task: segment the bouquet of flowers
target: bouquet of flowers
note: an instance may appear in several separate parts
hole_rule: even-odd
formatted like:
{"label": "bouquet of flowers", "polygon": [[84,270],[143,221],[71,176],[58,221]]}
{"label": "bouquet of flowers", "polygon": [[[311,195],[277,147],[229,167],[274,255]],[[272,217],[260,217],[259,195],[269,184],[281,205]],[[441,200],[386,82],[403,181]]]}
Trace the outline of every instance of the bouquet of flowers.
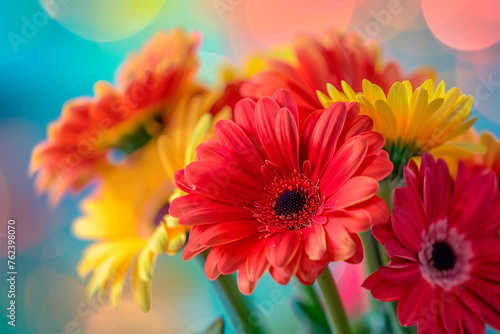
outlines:
{"label": "bouquet of flowers", "polygon": [[[256,333],[266,331],[248,319],[252,309],[241,296],[252,294],[260,278],[268,272],[277,283],[285,285],[296,278],[304,291],[295,299],[300,315],[314,332],[369,333],[375,330],[350,325],[329,265],[333,261],[365,264],[368,274],[362,286],[372,292],[372,312],[379,314],[384,332],[455,333],[481,333],[486,323],[500,331],[500,143],[491,133],[476,134],[470,114],[473,98],[463,95],[458,88],[447,89],[443,81],[436,84],[436,72],[427,67],[405,75],[397,63],[382,60],[377,45],[353,33],[332,32],[320,38],[301,36],[282,51],[255,55],[246,65],[229,65],[221,71],[219,84],[209,87],[196,79],[201,34],[180,29],[156,34],[139,53],[132,54],[118,71],[116,85],[101,81],[95,84],[95,96],[67,101],[59,118],[48,128],[46,140],[34,147],[31,163],[38,191],[47,192],[52,206],[66,193],[92,187],[92,192],[80,203],[81,214],[72,225],[75,237],[93,241],[83,255],[77,271],[82,277],[91,276],[88,284],[89,296],[98,293],[117,309],[124,286],[129,285],[139,308],[146,313],[151,308],[151,285],[157,256],[181,253],[185,262],[197,257],[225,302],[228,318],[236,329]],[[223,332],[223,320],[217,320],[206,332]]]}

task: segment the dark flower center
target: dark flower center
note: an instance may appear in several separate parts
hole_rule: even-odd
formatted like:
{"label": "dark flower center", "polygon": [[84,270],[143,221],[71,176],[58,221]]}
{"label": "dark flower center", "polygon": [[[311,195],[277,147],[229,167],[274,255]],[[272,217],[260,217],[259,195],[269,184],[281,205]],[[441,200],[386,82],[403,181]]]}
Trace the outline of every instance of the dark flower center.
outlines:
{"label": "dark flower center", "polygon": [[275,208],[276,215],[281,216],[293,216],[299,214],[307,205],[307,199],[305,194],[297,190],[290,190],[292,191],[287,191],[280,196],[276,201]]}
{"label": "dark flower center", "polygon": [[466,282],[470,278],[471,264],[471,260],[474,254],[470,240],[467,240],[465,233],[461,233],[454,227],[449,227],[447,219],[441,219],[436,222],[429,225],[428,229],[424,232],[421,247],[418,254],[422,276],[433,286],[437,285],[443,288],[448,289]]}
{"label": "dark flower center", "polygon": [[452,249],[448,243],[444,242],[438,242],[433,245],[432,256],[432,261],[433,265],[437,270],[442,271],[451,269],[454,267],[456,258],[454,253]]}
{"label": "dark flower center", "polygon": [[259,201],[255,203],[255,216],[262,224],[274,227],[293,229],[300,229],[309,226],[314,218],[318,209],[321,204],[321,198],[319,188],[316,182],[299,172],[295,172],[281,178],[277,178],[269,185],[264,190],[264,195]]}

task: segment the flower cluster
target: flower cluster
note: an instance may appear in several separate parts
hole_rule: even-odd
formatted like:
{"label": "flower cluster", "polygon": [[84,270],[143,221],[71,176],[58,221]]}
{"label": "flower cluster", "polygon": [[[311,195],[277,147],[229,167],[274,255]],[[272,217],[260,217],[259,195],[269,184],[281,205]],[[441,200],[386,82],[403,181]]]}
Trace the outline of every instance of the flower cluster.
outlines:
{"label": "flower cluster", "polygon": [[[176,30],[154,36],[139,53],[128,58],[117,75],[117,84],[96,83],[94,98],[80,98],[66,103],[59,119],[48,128],[47,139],[33,149],[31,171],[36,174],[36,189],[49,193],[53,205],[68,191],[78,192],[93,183],[93,191],[81,202],[81,215],[73,224],[74,236],[92,241],[77,268],[82,278],[90,274],[89,294],[109,295],[112,305],[117,307],[123,289],[128,283],[141,310],[148,311],[151,305],[151,283],[157,256],[166,253],[172,256],[181,250],[183,259],[202,258],[206,276],[228,289],[227,276],[235,273],[239,292],[252,295],[260,278],[268,272],[278,284],[287,284],[295,277],[303,286],[318,282],[326,303],[311,305],[307,316],[312,323],[327,316],[330,328],[343,333],[349,325],[343,313],[332,309],[340,300],[328,266],[335,261],[366,264],[370,274],[363,284],[378,301],[397,302],[397,309],[386,307],[387,320],[393,311],[402,326],[417,325],[418,333],[482,333],[486,323],[500,330],[500,187],[500,142],[488,132],[478,136],[472,127],[476,118],[469,119],[473,98],[462,94],[458,88],[445,89],[444,81],[435,86],[435,72],[427,67],[405,76],[397,63],[382,60],[376,45],[352,33],[329,33],[324,38],[300,37],[283,52],[258,55],[251,67],[224,72],[225,81],[213,88],[196,79],[200,34]],[[233,305],[244,301],[229,297],[239,318],[247,308]],[[395,324],[386,322],[387,331],[396,331]]]}

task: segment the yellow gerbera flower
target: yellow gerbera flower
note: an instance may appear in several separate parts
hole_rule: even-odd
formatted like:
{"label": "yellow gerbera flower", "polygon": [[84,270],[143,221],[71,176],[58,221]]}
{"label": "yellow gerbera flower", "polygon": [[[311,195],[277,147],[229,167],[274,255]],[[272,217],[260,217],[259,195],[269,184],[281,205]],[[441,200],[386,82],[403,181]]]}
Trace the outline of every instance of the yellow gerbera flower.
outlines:
{"label": "yellow gerbera flower", "polygon": [[472,126],[476,118],[468,119],[472,104],[472,97],[461,94],[457,87],[446,91],[445,84],[442,80],[436,88],[433,79],[426,81],[419,87],[414,90],[409,81],[397,82],[393,84],[386,96],[381,88],[367,80],[363,80],[361,93],[356,93],[346,82],[342,82],[342,91],[337,90],[333,85],[327,85],[328,95],[318,91],[317,94],[320,101],[325,108],[337,101],[352,102],[358,102],[360,106],[360,114],[370,116],[374,124],[374,130],[380,132],[385,138],[385,148],[395,166],[394,173],[401,173],[403,165],[407,163],[411,158],[420,156],[424,152],[432,153],[445,147],[451,150],[456,149],[457,154],[464,151],[484,152],[484,147],[478,144],[453,142],[453,139],[463,133]]}
{"label": "yellow gerbera flower", "polygon": [[[177,220],[172,218],[167,214],[170,201],[180,193],[175,188],[173,177],[175,170],[183,168],[194,159],[194,148],[209,136],[213,117],[207,113],[216,98],[213,94],[203,93],[194,96],[190,94],[184,96],[179,102],[162,136],[153,139],[140,149],[128,156],[124,162],[111,168],[105,173],[102,182],[93,194],[82,202],[82,216],[75,221],[73,229],[75,235],[83,239],[95,240],[94,244],[88,247],[78,267],[79,274],[84,277],[93,272],[89,285],[89,296],[98,291],[104,297],[109,287],[111,304],[117,309],[119,300],[129,269],[131,273],[131,286],[134,298],[142,310],[146,312],[150,309],[151,282],[157,256],[166,252],[172,255],[182,248],[186,239],[186,227],[177,225]],[[226,117],[229,111],[217,113],[217,118]],[[162,153],[161,158],[158,153],[158,146]]]}

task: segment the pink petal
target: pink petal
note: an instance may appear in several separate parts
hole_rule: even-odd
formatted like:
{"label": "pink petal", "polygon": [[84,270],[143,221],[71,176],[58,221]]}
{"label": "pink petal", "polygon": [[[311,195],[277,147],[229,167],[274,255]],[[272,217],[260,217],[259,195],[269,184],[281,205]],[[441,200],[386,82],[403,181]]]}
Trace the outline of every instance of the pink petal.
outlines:
{"label": "pink petal", "polygon": [[452,183],[447,167],[443,160],[438,160],[437,169],[432,169],[428,168],[425,172],[425,176],[423,192],[424,202],[427,218],[429,223],[435,222],[448,216],[449,208],[449,202],[451,197]]}
{"label": "pink petal", "polygon": [[425,226],[427,219],[425,212],[424,206],[420,197],[415,191],[407,188],[400,187],[394,190],[394,207],[403,207],[409,212],[411,212],[415,219],[419,221],[419,226]]}
{"label": "pink petal", "polygon": [[413,253],[417,253],[420,248],[422,240],[422,232],[424,231],[425,227],[422,222],[414,213],[409,211],[403,207],[395,207],[393,211],[392,220],[392,226],[399,242],[406,248]]}
{"label": "pink petal", "polygon": [[435,290],[422,278],[408,286],[407,286],[407,288],[399,301],[398,300],[397,311],[398,319],[403,326],[410,326],[416,324],[418,320],[422,320],[418,312],[420,310],[429,310],[430,305],[430,301],[435,300],[437,296]]}
{"label": "pink petal", "polygon": [[361,286],[369,290],[374,298],[381,301],[395,301],[400,299],[406,287],[405,285],[393,284],[388,282],[381,277],[379,271],[376,271],[366,279]]}
{"label": "pink petal", "polygon": [[385,243],[385,245],[386,251],[389,257],[396,257],[410,261],[416,262],[418,261],[417,254],[411,252],[407,249],[403,247],[404,246],[395,239],[388,239]]}
{"label": "pink petal", "polygon": [[396,235],[394,233],[391,220],[390,219],[385,223],[373,226],[372,231],[373,236],[382,244],[384,245],[389,239],[396,239]]}
{"label": "pink petal", "polygon": [[451,220],[458,230],[466,233],[469,235],[473,235],[482,229],[484,229],[485,216],[490,215],[490,209],[494,202],[498,189],[496,183],[495,184],[496,176],[491,172],[486,172],[472,179],[468,186],[464,189],[462,196],[453,200],[453,209],[451,217]]}

